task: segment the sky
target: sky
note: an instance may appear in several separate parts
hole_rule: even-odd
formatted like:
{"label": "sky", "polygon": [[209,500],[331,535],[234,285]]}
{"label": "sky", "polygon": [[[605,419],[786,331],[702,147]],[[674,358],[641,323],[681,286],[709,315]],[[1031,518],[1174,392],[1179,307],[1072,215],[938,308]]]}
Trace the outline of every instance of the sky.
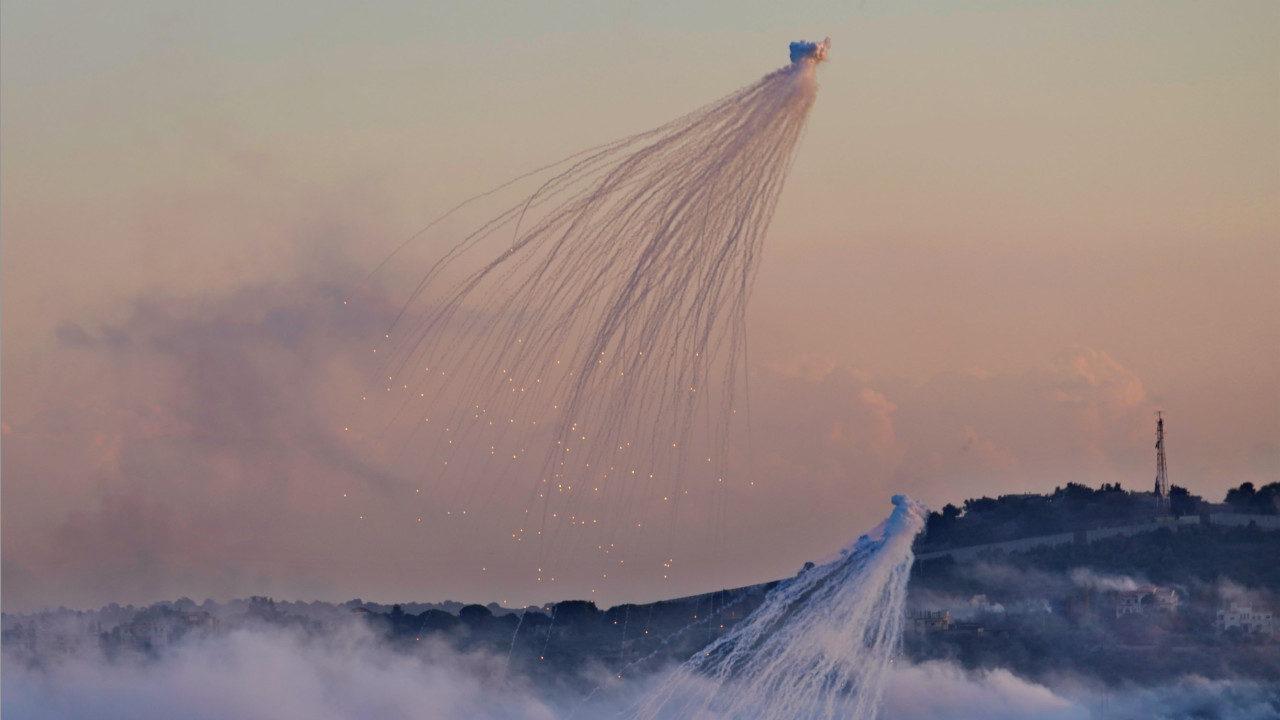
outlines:
{"label": "sky", "polygon": [[[1069,481],[1147,489],[1154,474],[1154,411],[1166,413],[1171,481],[1215,501],[1238,483],[1280,481],[1280,7],[1273,3],[954,1],[627,4],[547,2],[321,4],[17,2],[0,8],[0,547],[5,611],[267,594],[286,599],[538,602],[587,594],[587,585],[535,586],[505,563],[485,523],[413,522],[403,500],[409,482],[384,460],[347,445],[338,434],[351,396],[373,371],[363,353],[395,305],[395,289],[367,286],[365,276],[405,238],[461,200],[574,151],[654,127],[781,67],[792,39],[834,39],[814,110],[771,229],[748,317],[756,486],[730,492],[723,518],[695,502],[668,532],[681,553],[670,580],[624,574],[592,597],[603,605],[681,595],[782,577],[862,533],[888,514],[890,494],[905,491],[934,507],[981,495],[1050,490]],[[360,298],[360,310],[340,311],[343,298]]]}

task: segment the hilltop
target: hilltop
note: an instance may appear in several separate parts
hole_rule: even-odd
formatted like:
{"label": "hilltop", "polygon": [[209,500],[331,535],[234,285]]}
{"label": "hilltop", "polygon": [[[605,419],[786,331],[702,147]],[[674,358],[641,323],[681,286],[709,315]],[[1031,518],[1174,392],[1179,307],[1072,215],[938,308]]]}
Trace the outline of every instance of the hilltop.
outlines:
{"label": "hilltop", "polygon": [[948,504],[940,511],[930,513],[924,534],[916,542],[917,553],[924,554],[949,549],[1016,540],[1031,537],[1192,518],[1208,521],[1214,515],[1238,514],[1274,516],[1280,514],[1280,481],[1258,488],[1248,481],[1228,492],[1222,503],[1212,503],[1180,486],[1171,486],[1167,505],[1162,506],[1153,492],[1125,491],[1119,483],[1102,485],[1096,490],[1078,483],[1069,483],[1047,495],[1030,493],[968,499],[959,506]]}

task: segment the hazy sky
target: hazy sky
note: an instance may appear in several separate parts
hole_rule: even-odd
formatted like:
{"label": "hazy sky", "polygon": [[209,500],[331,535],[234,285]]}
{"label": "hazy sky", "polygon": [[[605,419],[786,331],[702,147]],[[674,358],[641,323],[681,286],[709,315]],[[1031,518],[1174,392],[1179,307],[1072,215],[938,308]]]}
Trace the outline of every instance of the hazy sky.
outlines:
{"label": "hazy sky", "polygon": [[[5,1],[0,22],[0,288],[3,318],[3,602],[6,610],[258,593],[301,599],[539,600],[583,595],[583,587],[531,589],[525,577],[475,569],[494,560],[490,527],[399,522],[401,479],[375,459],[348,450],[335,434],[349,392],[367,372],[361,354],[391,305],[360,282],[402,239],[455,203],[532,167],[669,120],[783,65],[789,40],[834,38],[807,133],[774,222],[750,313],[758,487],[732,495],[729,516],[708,531],[696,504],[673,535],[685,549],[670,583],[625,576],[596,598],[609,605],[774,578],[832,550],[888,514],[888,495],[904,490],[936,506],[983,494],[1049,490],[1068,481],[1150,486],[1154,410],[1167,412],[1171,481],[1218,501],[1230,485],[1280,480],[1280,8],[1273,2],[1133,2],[935,1],[566,3],[97,3]],[[340,493],[359,494],[375,523],[356,523]],[[335,298],[372,293],[360,314],[335,312]]]}

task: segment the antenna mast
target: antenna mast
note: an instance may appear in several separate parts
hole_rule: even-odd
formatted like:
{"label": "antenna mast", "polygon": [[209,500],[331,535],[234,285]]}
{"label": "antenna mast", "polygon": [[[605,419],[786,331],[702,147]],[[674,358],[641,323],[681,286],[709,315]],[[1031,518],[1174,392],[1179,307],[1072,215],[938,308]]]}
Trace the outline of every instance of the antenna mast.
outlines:
{"label": "antenna mast", "polygon": [[1157,469],[1154,490],[1157,514],[1167,514],[1170,509],[1170,503],[1164,440],[1164,430],[1162,412],[1157,411],[1156,442],[1155,447],[1157,451]]}

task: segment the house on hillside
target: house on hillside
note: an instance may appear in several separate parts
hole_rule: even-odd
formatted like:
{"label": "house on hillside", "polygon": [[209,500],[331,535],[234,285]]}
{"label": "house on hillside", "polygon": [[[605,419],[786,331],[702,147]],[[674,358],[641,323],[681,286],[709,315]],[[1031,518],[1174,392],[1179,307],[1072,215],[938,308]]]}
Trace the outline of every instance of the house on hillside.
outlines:
{"label": "house on hillside", "polygon": [[1115,610],[1117,618],[1132,614],[1142,615],[1160,612],[1173,613],[1177,612],[1179,601],[1179,597],[1176,590],[1172,588],[1163,588],[1153,585],[1145,585],[1133,590],[1120,593]]}
{"label": "house on hillside", "polygon": [[1237,628],[1246,634],[1254,634],[1273,635],[1275,628],[1273,614],[1270,610],[1256,609],[1251,605],[1232,602],[1228,608],[1218,610],[1215,625],[1219,631],[1225,631]]}
{"label": "house on hillside", "polygon": [[951,615],[949,610],[931,611],[913,611],[908,615],[909,628],[912,633],[920,635],[948,631],[951,627]]}

